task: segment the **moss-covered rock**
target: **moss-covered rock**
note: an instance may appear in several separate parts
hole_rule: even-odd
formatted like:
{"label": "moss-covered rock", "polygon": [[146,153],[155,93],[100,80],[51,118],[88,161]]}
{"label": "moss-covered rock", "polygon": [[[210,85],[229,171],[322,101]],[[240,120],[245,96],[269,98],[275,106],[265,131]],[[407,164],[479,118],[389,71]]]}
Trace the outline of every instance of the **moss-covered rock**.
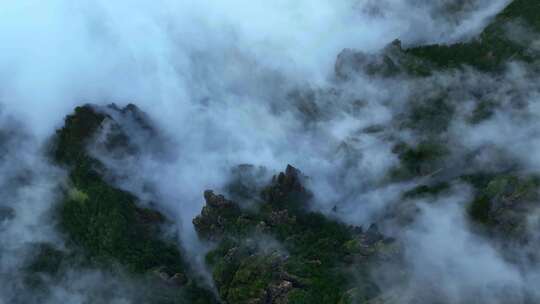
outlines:
{"label": "moss-covered rock", "polygon": [[[200,235],[209,240],[219,240],[217,248],[208,254],[207,262],[211,269],[221,297],[229,303],[336,303],[342,298],[348,287],[358,283],[348,271],[352,262],[357,269],[366,269],[366,265],[371,258],[377,255],[384,239],[373,227],[365,232],[357,228],[353,228],[327,218],[321,214],[309,211],[309,200],[311,196],[302,183],[303,175],[291,165],[285,171],[275,176],[267,187],[263,189],[258,208],[242,209],[237,204],[211,192],[205,192],[206,204],[200,216],[195,220],[195,226]],[[374,286],[367,273],[361,280],[364,284]],[[363,294],[367,298],[374,296],[376,288],[372,288],[372,293]],[[215,233],[218,237],[214,237],[208,232]]]}

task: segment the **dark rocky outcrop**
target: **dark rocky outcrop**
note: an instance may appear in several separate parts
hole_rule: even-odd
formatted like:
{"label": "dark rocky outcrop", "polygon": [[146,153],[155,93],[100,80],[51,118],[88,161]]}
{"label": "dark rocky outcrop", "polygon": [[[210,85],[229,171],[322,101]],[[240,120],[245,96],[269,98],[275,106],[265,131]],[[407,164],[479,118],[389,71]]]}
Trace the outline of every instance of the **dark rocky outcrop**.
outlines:
{"label": "dark rocky outcrop", "polygon": [[[353,284],[353,280],[347,272],[347,268],[355,267],[366,270],[368,261],[377,257],[390,243],[373,226],[365,232],[328,219],[320,214],[309,211],[309,200],[311,195],[301,182],[306,179],[299,170],[289,165],[284,172],[275,175],[262,192],[256,208],[242,209],[235,203],[210,191],[205,191],[204,195],[206,203],[201,213],[194,221],[195,227],[200,236],[208,240],[217,242],[217,248],[208,254],[207,259],[221,297],[229,303],[337,303],[349,284]],[[371,289],[362,291],[362,295],[368,298],[377,293],[375,285],[370,283]],[[369,281],[368,275],[363,279]]]}
{"label": "dark rocky outcrop", "polygon": [[[193,276],[178,247],[174,242],[162,238],[161,226],[168,220],[158,211],[140,207],[136,196],[112,185],[111,181],[105,178],[107,171],[106,165],[89,153],[88,147],[98,139],[102,140],[104,153],[138,153],[129,135],[124,131],[120,122],[128,114],[142,129],[155,131],[140,110],[133,104],[121,109],[114,105],[103,107],[85,105],[76,108],[74,113],[66,117],[64,126],[56,132],[51,145],[51,155],[57,164],[65,167],[69,173],[69,188],[65,190],[65,198],[56,206],[60,231],[66,236],[71,251],[82,253],[78,260],[91,267],[110,269],[111,265],[118,265],[124,270],[142,278],[158,269],[160,281],[164,284],[162,294],[173,294],[165,297],[172,303],[187,299],[197,299],[197,303],[213,303],[214,299],[210,292],[198,286],[198,282]],[[154,297],[160,295],[149,295],[149,302]]]}
{"label": "dark rocky outcrop", "polygon": [[204,193],[204,198],[206,203],[202,210],[201,214],[196,217],[193,221],[194,226],[201,238],[211,240],[216,240],[221,238],[229,227],[236,221],[240,214],[240,210],[237,204],[231,201],[225,199],[223,195],[215,195],[213,191],[207,189]]}

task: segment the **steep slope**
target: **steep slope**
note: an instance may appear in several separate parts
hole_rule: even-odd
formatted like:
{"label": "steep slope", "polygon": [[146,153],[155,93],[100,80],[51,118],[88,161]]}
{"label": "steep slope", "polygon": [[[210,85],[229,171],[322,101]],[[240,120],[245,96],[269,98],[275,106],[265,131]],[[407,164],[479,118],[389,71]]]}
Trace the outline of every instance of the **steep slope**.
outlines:
{"label": "steep slope", "polygon": [[[160,227],[166,224],[166,218],[157,211],[139,206],[134,195],[111,185],[111,181],[106,180],[107,168],[98,160],[90,155],[89,146],[99,136],[105,136],[104,145],[112,153],[138,153],[133,149],[129,138],[111,115],[106,112],[132,117],[141,124],[141,128],[153,132],[144,120],[141,112],[133,104],[121,109],[114,106],[103,108],[90,105],[86,105],[76,108],[73,114],[66,117],[64,126],[58,130],[52,141],[51,154],[58,165],[64,166],[69,173],[69,183],[64,196],[64,200],[57,205],[59,228],[66,236],[71,253],[69,258],[86,267],[96,267],[102,269],[119,266],[119,270],[134,274],[152,287],[145,296],[150,303],[177,303],[185,301],[192,303],[215,303],[210,292],[200,287],[197,278],[193,277],[177,245],[171,240],[164,239]],[[64,253],[45,247],[31,268],[35,271],[57,272]]]}
{"label": "steep slope", "polygon": [[351,50],[346,50],[339,55],[336,65],[336,73],[339,78],[346,78],[348,73],[362,71],[387,77],[401,73],[405,73],[411,76],[429,76],[442,70],[470,67],[486,72],[501,72],[509,61],[519,61],[532,62],[538,60],[538,50],[531,49],[540,29],[540,25],[538,16],[539,2],[532,0],[514,0],[501,12],[496,16],[480,35],[469,41],[446,45],[442,44],[413,46],[408,48],[403,48],[400,41],[396,40],[379,54],[365,54]]}
{"label": "steep slope", "polygon": [[[333,217],[316,212],[306,179],[298,169],[289,166],[261,188],[249,180],[234,180],[226,194],[231,200],[210,190],[204,192],[205,205],[193,223],[200,239],[212,246],[205,259],[218,294],[216,296],[193,271],[177,243],[165,237],[166,217],[152,206],[143,205],[135,195],[116,186],[111,170],[89,152],[96,141],[111,156],[137,155],[139,148],[124,130],[118,117],[128,117],[148,139],[159,137],[143,113],[134,104],[124,108],[86,105],[76,108],[52,139],[50,155],[54,162],[68,171],[69,179],[56,210],[58,227],[67,241],[67,248],[58,248],[50,244],[36,246],[36,258],[28,265],[29,287],[45,288],[47,280],[58,278],[69,268],[101,269],[114,275],[125,274],[145,287],[140,296],[143,303],[193,303],[264,304],[439,303],[467,303],[470,298],[454,301],[425,286],[407,286],[407,280],[414,275],[404,265],[403,242],[383,235],[375,224],[364,228],[347,225]],[[534,245],[538,242],[528,229],[529,215],[539,210],[538,205],[540,178],[514,159],[492,147],[486,148],[501,158],[488,167],[481,159],[483,149],[469,149],[456,143],[452,127],[463,115],[464,99],[474,97],[473,110],[464,122],[465,126],[475,126],[489,120],[498,111],[508,110],[493,95],[506,73],[506,65],[513,60],[524,64],[534,80],[539,54],[531,45],[540,31],[540,3],[529,0],[515,0],[474,40],[455,44],[420,46],[404,49],[398,39],[378,54],[367,54],[345,49],[337,58],[335,69],[338,85],[347,84],[360,74],[379,79],[404,80],[406,85],[426,82],[427,89],[404,103],[404,109],[389,126],[377,126],[368,130],[391,142],[398,162],[383,182],[389,184],[411,183],[397,202],[376,219],[379,225],[393,225],[394,230],[408,230],[420,212],[417,201],[435,204],[440,196],[449,195],[456,185],[467,185],[473,197],[463,208],[474,233],[496,244],[496,252],[507,262],[525,272],[523,265],[536,265],[540,258]],[[314,101],[316,94],[307,97],[292,93],[291,98],[299,102],[306,120],[315,120],[326,113]],[[512,97],[511,111],[524,111],[526,100],[519,92],[520,86],[501,92]],[[476,73],[495,83],[486,88],[476,84],[465,86],[467,73]],[[385,285],[372,274],[383,267],[391,267],[392,284]],[[518,290],[519,303],[534,303],[538,299],[528,290]],[[244,165],[235,169],[248,172],[239,176],[252,177],[256,168]],[[522,256],[512,256],[516,247],[525,252],[527,264],[520,264]],[[453,76],[465,78],[449,85],[445,81]]]}
{"label": "steep slope", "polygon": [[434,68],[455,68],[466,65],[485,71],[492,71],[499,68],[510,60],[522,60],[530,62],[537,59],[528,49],[540,30],[540,22],[538,16],[540,2],[532,0],[515,0],[510,3],[490,24],[480,35],[472,41],[448,45],[439,45],[423,46],[407,49],[406,53],[430,62]]}
{"label": "steep slope", "polygon": [[[302,174],[296,169],[288,165],[286,170],[274,177],[271,184],[262,190],[261,197],[252,208],[242,210],[240,205],[210,191],[205,192],[206,205],[199,216],[193,222],[200,236],[206,239],[218,242],[218,247],[207,255],[207,261],[212,269],[213,276],[222,298],[229,303],[348,303],[353,300],[360,301],[369,299],[380,293],[377,285],[368,279],[369,264],[374,264],[384,256],[388,258],[397,248],[393,242],[379,234],[375,226],[366,231],[358,227],[350,227],[325,217],[321,214],[309,211],[309,192],[301,185]],[[354,274],[365,273],[360,280],[355,280]]]}

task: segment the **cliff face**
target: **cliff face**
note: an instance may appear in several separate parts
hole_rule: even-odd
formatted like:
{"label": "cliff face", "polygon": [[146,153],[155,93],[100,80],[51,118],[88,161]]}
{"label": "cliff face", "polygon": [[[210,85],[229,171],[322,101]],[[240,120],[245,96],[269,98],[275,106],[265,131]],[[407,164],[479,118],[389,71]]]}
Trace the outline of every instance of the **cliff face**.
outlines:
{"label": "cliff face", "polygon": [[[205,258],[220,298],[228,303],[334,303],[347,301],[352,295],[344,296],[348,290],[355,290],[354,298],[368,299],[379,293],[377,286],[366,277],[362,279],[362,289],[354,288],[358,282],[351,275],[352,270],[368,272],[369,262],[377,259],[378,253],[394,246],[393,242],[379,234],[375,226],[364,232],[360,227],[350,227],[310,210],[309,203],[312,196],[303,184],[304,177],[299,170],[289,165],[284,172],[277,174],[263,189],[250,189],[248,181],[242,181],[247,192],[260,192],[248,210],[210,190],[204,192],[205,205],[193,224],[200,238],[215,244],[216,248],[210,251]],[[33,286],[44,285],[35,274],[59,276],[70,267],[116,269],[130,273],[152,287],[141,295],[146,301],[154,303],[175,303],[185,301],[192,303],[213,303],[217,300],[210,290],[186,263],[181,252],[173,242],[162,237],[167,220],[159,211],[141,207],[135,195],[115,187],[106,166],[89,152],[91,144],[99,139],[105,153],[131,155],[137,155],[137,149],[115,118],[125,115],[143,116],[133,104],[121,110],[113,105],[105,108],[85,104],[75,109],[52,139],[50,153],[57,164],[69,171],[69,180],[63,191],[63,199],[57,206],[58,228],[66,238],[68,247],[64,249],[45,244],[36,248],[37,255],[28,268],[34,275]],[[140,120],[145,129],[155,132],[146,121]],[[251,166],[240,166],[237,170],[252,170]]]}
{"label": "cliff face", "polygon": [[[150,204],[141,204],[141,198],[117,185],[111,168],[90,151],[96,147],[111,158],[138,157],[141,153],[140,141],[159,145],[161,135],[147,116],[133,104],[125,107],[85,105],[76,108],[52,137],[48,153],[52,161],[67,172],[67,181],[58,191],[61,197],[54,210],[57,227],[65,241],[65,247],[42,243],[35,245],[35,254],[25,267],[27,287],[48,293],[47,286],[51,281],[58,280],[72,269],[98,269],[116,276],[128,276],[142,288],[133,293],[140,303],[226,303],[230,304],[401,303],[469,303],[470,298],[485,303],[484,290],[467,290],[471,293],[457,300],[441,292],[436,283],[417,279],[418,273],[405,262],[411,258],[410,241],[400,230],[410,230],[422,210],[414,200],[434,202],[453,191],[456,185],[467,186],[472,195],[460,209],[475,233],[497,244],[497,254],[513,265],[538,265],[537,236],[528,229],[530,215],[538,210],[540,176],[503,155],[495,165],[484,163],[483,149],[469,149],[450,142],[454,118],[464,112],[461,92],[477,97],[465,123],[478,126],[496,115],[495,110],[502,106],[490,91],[460,81],[455,86],[434,82],[438,74],[454,75],[472,70],[490,78],[504,77],[506,65],[512,62],[528,65],[534,74],[538,69],[538,51],[530,47],[540,29],[540,3],[530,0],[515,0],[474,40],[457,44],[404,47],[398,39],[376,54],[367,54],[348,49],[339,54],[335,66],[336,83],[345,84],[362,74],[379,79],[405,79],[434,86],[429,95],[417,94],[388,126],[372,126],[359,132],[374,134],[391,143],[397,163],[380,182],[386,185],[413,184],[400,193],[398,201],[375,217],[372,224],[360,227],[345,224],[340,218],[339,201],[332,212],[318,213],[308,176],[291,165],[270,179],[265,179],[266,169],[245,165],[235,167],[232,181],[223,194],[200,188],[204,202],[201,212],[191,221],[199,240],[210,247],[203,262],[211,280],[206,280],[167,230],[169,220],[163,211]],[[293,92],[289,96],[308,126],[324,120],[327,114],[321,104],[312,102],[316,95]],[[538,296],[522,286],[512,286],[497,291],[511,303],[536,303]],[[510,86],[506,93],[518,101],[510,108],[517,111],[527,107],[520,102],[519,86]],[[125,121],[140,135],[137,143],[127,131]],[[534,34],[521,35],[519,39],[510,33],[525,28]],[[0,133],[0,148],[9,142],[9,134]],[[10,217],[11,210],[0,209],[0,220]],[[326,98],[340,97],[339,92],[324,92]],[[524,256],[514,257],[515,249],[524,251]],[[433,227],[420,227],[425,230],[437,230]],[[349,147],[345,144],[341,147],[348,153]],[[499,287],[487,286],[491,291]]]}
{"label": "cliff face", "polygon": [[[375,226],[365,232],[359,227],[351,227],[327,218],[320,214],[309,211],[309,201],[310,195],[301,182],[302,176],[301,172],[289,165],[286,170],[273,177],[272,182],[261,191],[261,201],[255,210],[241,210],[237,204],[209,191],[205,192],[206,204],[201,214],[194,221],[195,228],[201,237],[217,242],[219,246],[208,254],[207,260],[221,297],[229,303],[332,303],[343,302],[345,293],[358,283],[351,276],[352,269],[367,272],[369,263],[377,260],[379,253],[393,246],[393,242],[379,234]],[[378,287],[366,277],[361,282],[363,287],[354,294],[359,299],[369,299],[378,293]],[[215,232],[209,234],[213,227]]]}

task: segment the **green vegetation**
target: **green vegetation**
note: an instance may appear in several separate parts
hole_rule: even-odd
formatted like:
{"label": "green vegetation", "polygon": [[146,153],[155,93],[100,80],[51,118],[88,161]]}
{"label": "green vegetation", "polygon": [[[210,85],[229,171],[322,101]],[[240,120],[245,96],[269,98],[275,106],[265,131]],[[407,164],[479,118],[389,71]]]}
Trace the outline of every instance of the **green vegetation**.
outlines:
{"label": "green vegetation", "polygon": [[454,106],[450,104],[445,96],[439,96],[436,98],[423,99],[421,103],[412,103],[407,115],[406,121],[403,123],[402,127],[404,127],[430,134],[437,135],[446,130],[448,127],[453,117],[455,111]]}
{"label": "green vegetation", "polygon": [[[513,0],[497,17],[496,22],[515,20],[516,19],[525,22],[527,26],[529,26],[535,31],[540,31],[540,20],[538,17],[538,12],[540,8],[540,2],[533,0]],[[496,27],[496,23],[488,27],[487,31],[491,31],[493,27]]]}
{"label": "green vegetation", "polygon": [[479,37],[471,41],[458,43],[450,45],[436,45],[420,46],[406,50],[406,53],[428,61],[432,67],[425,67],[414,70],[417,74],[430,75],[433,68],[440,69],[458,68],[467,65],[483,71],[495,71],[501,68],[504,63],[511,59],[527,61],[533,61],[528,52],[526,43],[513,41],[508,33],[509,29],[510,23],[522,23],[535,32],[540,32],[540,18],[538,18],[538,12],[540,8],[540,3],[535,0],[514,0],[506,9],[502,11],[488,27],[483,31]]}
{"label": "green vegetation", "polygon": [[135,197],[131,194],[111,186],[103,179],[98,171],[102,166],[99,161],[89,156],[85,146],[99,128],[100,124],[105,118],[104,114],[100,114],[89,106],[77,108],[74,115],[68,116],[64,127],[56,133],[58,140],[54,154],[57,160],[70,168],[70,178],[72,185],[64,201],[59,205],[59,217],[61,230],[67,233],[73,243],[84,248],[86,252],[92,260],[103,261],[111,259],[122,262],[130,271],[142,273],[156,267],[165,266],[174,272],[182,272],[181,257],[175,246],[157,238],[156,229],[164,220],[160,214],[154,211],[137,207]]}
{"label": "green vegetation", "polygon": [[[204,194],[207,202],[202,212],[194,221],[195,226],[201,237],[211,240],[218,240],[218,247],[207,255],[207,262],[212,268],[213,276],[221,297],[231,303],[257,303],[261,298],[272,299],[273,303],[338,303],[348,288],[361,282],[352,280],[347,270],[355,256],[364,256],[363,262],[354,262],[357,269],[366,269],[363,263],[376,256],[378,247],[384,247],[381,242],[382,238],[368,244],[364,234],[315,212],[309,212],[307,204],[310,195],[301,185],[298,171],[289,166],[285,172],[275,177],[273,183],[262,191],[262,201],[257,211],[243,210],[231,207],[236,204],[208,191]],[[366,274],[363,284],[372,287],[369,291],[365,290],[364,297],[373,297],[378,290]],[[353,244],[358,244],[364,250],[352,250]],[[275,239],[280,245],[276,247],[271,246]],[[208,231],[214,231],[215,235],[209,235]],[[235,209],[235,214],[227,211]],[[254,239],[263,240],[254,243]]]}
{"label": "green vegetation", "polygon": [[[282,257],[276,252],[256,254],[252,254],[255,248],[251,248],[245,244],[241,245],[234,242],[223,242],[220,247],[209,254],[207,259],[213,269],[213,277],[218,287],[221,297],[229,303],[248,303],[254,299],[262,298],[270,296],[267,290],[272,281],[279,279],[279,271],[277,268]],[[226,258],[220,255],[225,254]]]}
{"label": "green vegetation", "polygon": [[469,207],[469,213],[472,219],[481,223],[489,225],[496,225],[505,229],[509,232],[522,223],[517,222],[524,219],[525,214],[519,214],[525,210],[525,206],[535,201],[539,198],[538,193],[538,189],[540,185],[540,178],[533,176],[528,176],[524,177],[506,174],[502,174],[492,178],[480,188],[475,198],[471,203]]}
{"label": "green vegetation", "polygon": [[84,180],[84,185],[78,184],[78,188],[83,189],[87,196],[86,200],[68,198],[61,204],[59,212],[61,229],[68,233],[73,243],[84,248],[86,253],[94,260],[106,260],[111,259],[122,262],[130,271],[143,273],[155,267],[165,266],[173,272],[181,272],[184,268],[181,263],[182,259],[174,244],[169,244],[159,239],[155,233],[153,225],[159,224],[162,220],[161,216],[153,211],[146,209],[137,208],[135,204],[135,198],[129,194],[109,186],[101,179]]}
{"label": "green vegetation", "polygon": [[[357,227],[351,227],[309,210],[310,193],[303,187],[300,172],[290,166],[262,190],[257,182],[232,181],[230,189],[236,197],[250,201],[247,208],[210,191],[205,192],[206,205],[193,222],[200,238],[217,246],[206,255],[206,261],[221,300],[230,304],[337,304],[366,303],[379,297],[382,292],[369,276],[370,267],[379,260],[399,255],[399,246],[379,234],[375,226],[365,231]],[[40,288],[43,276],[54,278],[60,275],[66,266],[126,273],[149,286],[148,303],[218,303],[214,295],[203,287],[186,262],[175,242],[162,238],[161,229],[167,219],[157,211],[138,206],[134,195],[112,185],[106,178],[107,167],[87,152],[87,147],[102,130],[105,122],[113,124],[104,146],[111,151],[117,149],[135,153],[129,138],[106,112],[88,105],[76,108],[74,113],[66,117],[64,126],[57,131],[52,141],[50,154],[56,164],[65,167],[69,174],[69,182],[63,198],[56,207],[59,229],[66,238],[67,249],[63,250],[44,244],[37,245],[35,257],[27,264],[29,286]],[[391,77],[404,72],[418,76],[429,76],[434,71],[470,66],[487,73],[498,72],[510,59],[534,61],[523,42],[513,40],[508,34],[510,27],[521,22],[540,33],[540,1],[514,0],[475,40],[455,44],[421,46],[403,50],[397,40],[381,55],[357,55],[348,53],[342,64],[348,64],[350,59],[363,67],[368,74]],[[475,190],[475,196],[467,210],[471,219],[487,230],[499,229],[505,233],[515,235],[522,233],[528,204],[538,200],[539,177],[508,173],[479,172],[421,185],[403,194],[404,200],[438,195],[448,190],[453,182],[468,182]],[[444,159],[450,152],[442,137],[447,130],[456,111],[456,105],[449,103],[445,92],[427,98],[420,96],[405,113],[400,129],[419,134],[420,142],[414,145],[399,143],[393,149],[401,164],[390,172],[390,182],[433,176],[445,167]],[[468,122],[477,123],[493,115],[494,100],[482,100],[476,106]],[[308,95],[299,108],[309,117],[318,117],[321,113],[314,111]],[[122,115],[128,112],[137,114],[138,109],[131,105],[123,109],[112,107],[108,109]],[[246,177],[254,180],[266,175],[261,168]],[[143,115],[136,115],[142,128],[151,130]],[[384,131],[385,126],[374,126],[364,131],[376,133]],[[0,210],[0,218],[9,216],[9,210]],[[341,66],[344,77],[350,67]]]}
{"label": "green vegetation", "polygon": [[37,254],[32,260],[28,266],[28,270],[33,273],[45,273],[53,275],[57,273],[61,266],[62,261],[66,259],[65,253],[63,251],[59,250],[48,244],[42,243],[35,246],[35,251]]}
{"label": "green vegetation", "polygon": [[403,197],[407,199],[419,198],[420,197],[436,195],[449,189],[451,185],[447,182],[441,182],[433,185],[421,185],[414,188],[404,193]]}
{"label": "green vegetation", "polygon": [[[169,275],[185,276],[189,271],[176,244],[160,238],[159,227],[165,223],[165,219],[159,212],[137,206],[137,198],[130,193],[112,186],[103,178],[104,166],[96,159],[89,155],[86,148],[89,143],[97,134],[105,120],[112,118],[89,105],[76,108],[75,113],[66,117],[65,126],[57,131],[51,154],[58,164],[65,166],[69,171],[71,187],[66,193],[64,200],[57,206],[59,227],[66,236],[71,248],[84,253],[85,265],[107,269],[107,265],[118,265],[132,274],[149,275],[158,270]],[[193,303],[213,303],[213,296],[207,291],[197,286],[195,280],[189,280],[177,299],[169,299],[167,303],[177,303],[191,298]],[[45,269],[49,272],[55,272],[56,259],[42,258],[51,256],[50,250],[44,250],[33,264],[32,270]],[[120,133],[116,133],[108,138],[107,147],[123,146],[127,144],[128,137]]]}
{"label": "green vegetation", "polygon": [[479,123],[484,120],[488,119],[494,114],[496,106],[496,103],[492,101],[486,100],[482,100],[477,103],[475,108],[469,120],[470,123],[473,124]]}
{"label": "green vegetation", "polygon": [[397,144],[392,151],[397,154],[400,161],[399,167],[393,169],[390,175],[391,178],[397,180],[403,180],[421,176],[425,176],[431,174],[435,174],[438,170],[442,169],[442,161],[448,153],[447,148],[441,143],[433,141],[426,141],[419,143],[416,147],[412,147],[404,143]]}

